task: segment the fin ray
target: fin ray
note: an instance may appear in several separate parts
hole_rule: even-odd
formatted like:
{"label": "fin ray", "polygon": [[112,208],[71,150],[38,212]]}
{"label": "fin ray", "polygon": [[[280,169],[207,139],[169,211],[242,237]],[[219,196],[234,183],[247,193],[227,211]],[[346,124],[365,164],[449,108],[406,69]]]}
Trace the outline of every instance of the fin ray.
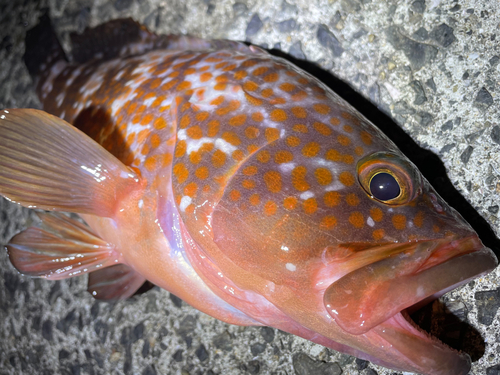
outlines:
{"label": "fin ray", "polygon": [[135,173],[89,137],[63,120],[39,110],[29,109],[11,109],[2,111],[0,118],[0,131],[2,135],[0,139],[0,193],[10,200],[31,207],[35,206],[46,210],[67,211],[109,217],[113,216],[122,197],[139,187],[139,179]]}
{"label": "fin ray", "polygon": [[118,264],[107,268],[98,270],[93,272],[89,275],[88,290],[96,299],[103,300],[118,300],[125,299],[133,295],[142,285],[146,280],[144,277],[125,264]]}

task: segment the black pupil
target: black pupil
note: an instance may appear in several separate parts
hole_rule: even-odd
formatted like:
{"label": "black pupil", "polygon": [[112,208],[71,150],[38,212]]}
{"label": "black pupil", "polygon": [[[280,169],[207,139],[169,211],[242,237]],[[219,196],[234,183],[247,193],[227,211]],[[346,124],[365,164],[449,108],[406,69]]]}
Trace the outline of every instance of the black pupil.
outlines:
{"label": "black pupil", "polygon": [[387,201],[395,198],[400,195],[400,187],[398,183],[395,178],[391,175],[387,173],[378,173],[371,179],[370,184],[370,190],[372,195],[377,199],[383,201]]}

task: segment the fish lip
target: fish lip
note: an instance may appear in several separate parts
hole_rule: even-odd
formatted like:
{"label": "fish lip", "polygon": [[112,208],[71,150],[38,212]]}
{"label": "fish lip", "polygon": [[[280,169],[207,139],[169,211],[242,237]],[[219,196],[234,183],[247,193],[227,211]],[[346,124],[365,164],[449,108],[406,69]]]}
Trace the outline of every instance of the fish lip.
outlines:
{"label": "fish lip", "polygon": [[[475,234],[464,238],[457,238],[456,242],[440,244],[435,252],[446,258],[437,264],[433,261],[428,261],[422,267],[422,272],[441,266],[451,265],[452,267],[469,265],[476,270],[466,277],[442,289],[433,295],[423,299],[404,309],[372,329],[370,333],[393,346],[401,353],[416,371],[426,374],[439,375],[457,374],[464,375],[468,373],[471,365],[470,357],[465,353],[460,352],[444,343],[437,337],[424,330],[410,317],[411,313],[426,305],[449,291],[457,288],[476,278],[491,272],[497,266],[498,261],[492,250],[484,246]],[[452,256],[448,253],[458,250],[458,255]],[[414,353],[417,347],[421,352],[419,356]],[[435,367],[429,367],[429,361],[433,362]],[[408,350],[409,345],[413,350]],[[422,358],[427,358],[423,362]]]}

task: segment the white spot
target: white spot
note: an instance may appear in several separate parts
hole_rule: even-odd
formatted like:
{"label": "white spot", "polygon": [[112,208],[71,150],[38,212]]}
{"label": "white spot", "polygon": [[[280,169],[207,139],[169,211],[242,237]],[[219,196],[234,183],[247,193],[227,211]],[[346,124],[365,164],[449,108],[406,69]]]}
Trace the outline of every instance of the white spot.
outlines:
{"label": "white spot", "polygon": [[302,200],[306,200],[310,198],[314,197],[314,193],[310,191],[307,191],[303,193],[300,196],[300,197]]}
{"label": "white spot", "polygon": [[152,97],[147,99],[142,103],[147,107],[150,107],[152,103],[156,100],[156,97]]}
{"label": "white spot", "polygon": [[282,173],[289,173],[295,168],[296,164],[296,163],[291,162],[289,163],[284,163],[279,165],[279,168]]}
{"label": "white spot", "polygon": [[286,269],[293,272],[296,271],[296,267],[295,265],[291,263],[287,263],[286,265]]}
{"label": "white spot", "polygon": [[187,196],[183,196],[181,200],[180,205],[179,207],[182,212],[184,212],[186,208],[190,205],[192,201],[191,197]]}
{"label": "white spot", "polygon": [[224,140],[220,138],[218,138],[215,142],[215,147],[219,149],[228,155],[231,155],[237,148]]}
{"label": "white spot", "polygon": [[4,119],[7,117],[5,115],[1,115],[0,118],[0,119]]}
{"label": "white spot", "polygon": [[281,250],[288,252],[289,250],[289,248],[287,246],[283,245],[281,246]]}
{"label": "white spot", "polygon": [[8,110],[4,110],[5,113],[9,113],[9,111]]}
{"label": "white spot", "polygon": [[371,227],[373,227],[375,224],[374,220],[370,217],[368,217],[367,221],[367,225]]}
{"label": "white spot", "polygon": [[144,207],[143,206],[143,202],[144,203],[142,199],[140,201],[139,199],[138,206],[140,208]]}

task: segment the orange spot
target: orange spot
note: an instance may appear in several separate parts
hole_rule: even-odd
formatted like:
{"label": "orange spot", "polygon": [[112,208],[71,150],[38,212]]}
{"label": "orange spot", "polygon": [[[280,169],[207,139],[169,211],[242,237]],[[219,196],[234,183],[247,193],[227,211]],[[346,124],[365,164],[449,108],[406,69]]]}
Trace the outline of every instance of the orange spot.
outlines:
{"label": "orange spot", "polygon": [[254,144],[251,144],[247,146],[247,148],[248,152],[252,154],[256,152],[259,148],[258,146]]}
{"label": "orange spot", "polygon": [[143,125],[144,126],[149,124],[153,120],[153,116],[152,114],[148,114],[144,116],[141,121],[141,125]]}
{"label": "orange spot", "polygon": [[361,137],[362,142],[367,145],[371,145],[372,143],[372,135],[365,131],[362,131],[360,135]]}
{"label": "orange spot", "polygon": [[277,209],[277,206],[275,202],[271,201],[267,201],[264,206],[264,212],[266,216],[271,216],[275,214]]}
{"label": "orange spot", "polygon": [[158,134],[153,134],[151,137],[151,144],[152,148],[156,148],[160,145],[161,141],[160,136],[159,138]]}
{"label": "orange spot", "polygon": [[193,164],[198,164],[202,159],[202,152],[192,151],[189,156],[190,162]]}
{"label": "orange spot", "polygon": [[236,68],[236,64],[233,64],[229,65],[223,68],[223,71],[227,71],[225,72],[233,70]]}
{"label": "orange spot", "polygon": [[203,167],[199,167],[195,172],[195,176],[200,179],[204,180],[204,179],[208,178],[209,174],[209,171],[207,167],[205,166],[201,166]]}
{"label": "orange spot", "polygon": [[174,175],[176,176],[179,184],[181,184],[185,182],[189,176],[189,172],[188,170],[183,163],[176,163],[178,164],[174,165],[173,170]]}
{"label": "orange spot", "polygon": [[317,181],[320,185],[329,185],[332,181],[333,178],[331,173],[329,169],[323,168],[317,168],[314,173]]}
{"label": "orange spot", "polygon": [[214,90],[219,91],[224,91],[226,89],[227,85],[226,83],[217,83],[214,87],[213,86]]}
{"label": "orange spot", "polygon": [[381,209],[377,207],[375,207],[370,209],[370,217],[376,222],[380,222],[383,218],[383,213]]}
{"label": "orange spot", "polygon": [[127,136],[126,143],[126,145],[129,149],[133,143],[135,139],[136,134],[135,133],[135,132],[132,133]]}
{"label": "orange spot", "polygon": [[203,134],[203,132],[200,126],[196,125],[187,129],[186,132],[187,136],[193,139],[198,139],[202,138]]}
{"label": "orange spot", "polygon": [[279,97],[277,98],[271,99],[270,102],[272,104],[283,104],[287,103],[287,100],[283,98]]}
{"label": "orange spot", "polygon": [[266,140],[270,143],[278,139],[279,139],[279,130],[275,128],[266,128],[265,130],[265,134]]}
{"label": "orange spot", "polygon": [[292,176],[292,183],[295,189],[299,191],[305,191],[309,189],[309,185],[305,180],[305,178],[307,171],[306,167],[302,166],[298,166],[293,169],[291,174]]}
{"label": "orange spot", "polygon": [[307,112],[303,107],[297,106],[296,107],[292,107],[291,110],[292,114],[297,118],[301,118],[301,119],[306,117],[307,116]]}
{"label": "orange spot", "polygon": [[229,194],[231,201],[236,201],[240,199],[241,195],[241,193],[237,190],[232,190]]}
{"label": "orange spot", "polygon": [[349,217],[349,222],[356,228],[362,228],[364,225],[364,219],[362,213],[356,211],[352,213],[351,213]]}
{"label": "orange spot", "polygon": [[353,132],[353,128],[349,125],[344,125],[343,127],[344,131],[348,132],[346,133],[351,133]]}
{"label": "orange spot", "polygon": [[255,175],[258,171],[258,168],[255,166],[249,166],[245,168],[244,167],[243,172],[242,170],[243,174],[247,176],[251,176]]}
{"label": "orange spot", "polygon": [[284,208],[288,210],[292,210],[296,208],[298,202],[297,198],[293,197],[288,197],[284,199],[283,204]]}
{"label": "orange spot", "polygon": [[232,157],[235,161],[239,161],[243,160],[244,156],[244,154],[242,150],[236,150],[232,153]]}
{"label": "orange spot", "polygon": [[227,142],[235,146],[238,146],[241,142],[240,138],[237,136],[235,132],[230,131],[228,132],[224,132],[221,137],[223,139]]}
{"label": "orange spot", "polygon": [[424,220],[424,215],[423,211],[419,211],[415,216],[413,221],[416,227],[420,228],[423,226]]}
{"label": "orange spot", "polygon": [[236,80],[240,80],[246,77],[247,76],[247,72],[243,70],[239,70],[241,71],[238,71],[234,73],[234,77]]}
{"label": "orange spot", "polygon": [[297,80],[300,84],[305,85],[309,83],[309,80],[303,77],[302,77]]}
{"label": "orange spot", "polygon": [[294,136],[290,136],[286,138],[286,142],[288,146],[293,147],[295,147],[299,145],[300,143],[300,139],[298,137]]}
{"label": "orange spot", "polygon": [[219,62],[223,60],[220,58],[214,57],[212,56],[207,58],[206,57],[205,62]]}
{"label": "orange spot", "polygon": [[247,81],[243,84],[243,88],[245,91],[249,91],[251,92],[257,90],[259,87],[260,86],[256,83],[252,81]]}
{"label": "orange spot", "polygon": [[143,144],[149,136],[150,132],[148,129],[145,129],[139,132],[137,137],[137,141],[139,144]]}
{"label": "orange spot", "polygon": [[196,192],[197,192],[198,186],[196,183],[192,182],[190,183],[188,183],[184,188],[184,195],[192,197],[195,196]]}
{"label": "orange spot", "polygon": [[262,163],[267,163],[270,159],[270,154],[267,150],[263,150],[257,154],[257,160]]}
{"label": "orange spot", "polygon": [[255,122],[259,122],[263,121],[264,117],[263,117],[262,113],[258,112],[254,112],[251,117]]}
{"label": "orange spot", "polygon": [[440,228],[438,225],[433,225],[433,228],[432,229],[434,233],[436,233],[440,232],[441,229]]}
{"label": "orange spot", "polygon": [[249,104],[256,106],[258,106],[262,105],[262,100],[255,97],[246,93],[245,92],[245,97]]}
{"label": "orange spot", "polygon": [[258,205],[260,202],[260,198],[259,194],[252,194],[249,198],[250,204],[254,206]]}
{"label": "orange spot", "polygon": [[320,145],[316,142],[308,142],[302,149],[302,155],[306,157],[313,157],[317,155],[320,150]]}
{"label": "orange spot", "polygon": [[289,92],[293,91],[296,87],[296,86],[290,83],[286,82],[279,86],[280,89],[285,92]]}
{"label": "orange spot", "polygon": [[358,205],[360,201],[358,196],[354,193],[351,193],[346,196],[346,201],[348,205],[352,206],[356,206]]}
{"label": "orange spot", "polygon": [[262,97],[267,98],[273,95],[273,90],[271,88],[267,88],[261,91],[261,93]]}
{"label": "orange spot", "polygon": [[270,117],[272,121],[278,122],[282,122],[288,119],[285,111],[281,109],[275,109],[270,113]]}
{"label": "orange spot", "polygon": [[207,135],[210,137],[215,137],[217,134],[218,133],[220,124],[218,120],[211,120],[207,125]]}
{"label": "orange spot", "polygon": [[295,124],[292,129],[297,132],[304,133],[308,133],[308,127],[302,124]]}
{"label": "orange spot", "polygon": [[377,229],[372,232],[372,238],[375,240],[380,240],[384,238],[385,234],[385,233],[384,229]]}
{"label": "orange spot", "polygon": [[334,191],[328,191],[330,192],[326,192],[323,197],[324,202],[327,207],[333,207],[338,205],[340,201],[340,195],[338,192]]}
{"label": "orange spot", "polygon": [[363,155],[364,152],[363,147],[359,146],[357,146],[354,151],[355,151],[356,155],[360,156]]}
{"label": "orange spot", "polygon": [[212,165],[217,168],[218,168],[222,167],[225,163],[226,159],[226,154],[222,151],[218,149],[213,153],[212,158]]}
{"label": "orange spot", "polygon": [[145,155],[149,153],[149,146],[148,144],[144,144],[142,148],[141,153],[143,155]]}
{"label": "orange spot", "polygon": [[211,105],[217,106],[221,105],[224,101],[224,96],[221,95],[210,102]]}
{"label": "orange spot", "polygon": [[342,162],[347,163],[345,164],[350,164],[354,163],[354,158],[350,155],[342,155]]}
{"label": "orange spot", "polygon": [[329,106],[325,104],[320,103],[318,104],[314,104],[313,107],[316,112],[320,114],[325,115],[329,113],[331,109],[330,108]]}
{"label": "orange spot", "polygon": [[156,166],[156,158],[153,156],[151,156],[146,159],[144,163],[145,168],[150,172],[154,171],[154,170]]}
{"label": "orange spot", "polygon": [[189,115],[184,115],[181,119],[179,125],[181,129],[185,128],[189,126],[191,122]]}
{"label": "orange spot", "polygon": [[337,219],[333,216],[329,215],[330,216],[326,216],[321,220],[320,227],[328,230],[333,228],[335,227],[337,223]]}
{"label": "orange spot", "polygon": [[198,122],[202,122],[206,120],[209,116],[209,113],[205,111],[201,111],[203,112],[198,112],[195,117]]}
{"label": "orange spot", "polygon": [[340,120],[338,118],[334,117],[333,117],[331,118],[330,119],[330,123],[335,126],[338,126],[340,124]]}
{"label": "orange spot", "polygon": [[337,141],[343,146],[347,146],[350,145],[351,141],[350,138],[344,135],[340,135],[337,137]]}
{"label": "orange spot", "polygon": [[251,126],[250,126],[245,129],[245,136],[250,139],[254,139],[258,136],[259,132],[259,129],[255,127]]}
{"label": "orange spot", "polygon": [[244,124],[246,120],[246,115],[244,114],[240,114],[233,117],[229,120],[229,125],[234,126],[240,126]]}
{"label": "orange spot", "polygon": [[290,152],[285,150],[281,150],[276,153],[274,159],[275,163],[280,164],[289,162],[293,160],[293,154]]}
{"label": "orange spot", "polygon": [[281,175],[279,172],[275,171],[269,171],[264,174],[263,178],[269,191],[273,193],[277,193],[277,192],[281,191],[282,185]]}
{"label": "orange spot", "polygon": [[406,222],[407,220],[405,215],[399,214],[397,214],[392,217],[392,221],[394,228],[398,230],[402,230],[406,228]]}
{"label": "orange spot", "polygon": [[292,95],[292,100],[295,101],[302,101],[308,96],[306,92],[302,90],[300,90]]}
{"label": "orange spot", "polygon": [[264,74],[268,71],[268,67],[259,67],[254,70],[253,70],[252,74],[255,76],[259,76]]}
{"label": "orange spot", "polygon": [[179,91],[186,90],[191,88],[191,82],[187,81],[183,81],[176,87],[177,91]]}
{"label": "orange spot", "polygon": [[339,178],[340,182],[346,186],[351,186],[355,183],[355,179],[353,175],[349,172],[347,171],[343,171],[345,172],[340,173]]}
{"label": "orange spot", "polygon": [[304,201],[303,206],[304,212],[307,214],[312,214],[317,211],[317,202],[315,198],[309,198]]}
{"label": "orange spot", "polygon": [[160,89],[160,90],[165,91],[167,91],[173,88],[178,82],[178,80],[174,79],[172,79],[164,84]]}
{"label": "orange spot", "polygon": [[322,135],[327,136],[331,135],[332,131],[330,127],[323,123],[319,122],[315,122],[313,125],[316,131]]}
{"label": "orange spot", "polygon": [[275,82],[277,81],[279,77],[278,73],[274,72],[270,73],[264,77],[264,81],[267,82]]}
{"label": "orange spot", "polygon": [[333,149],[330,149],[326,152],[325,157],[328,161],[329,160],[336,162],[340,161],[342,157],[342,156],[337,150]]}
{"label": "orange spot", "polygon": [[194,68],[189,68],[184,71],[184,75],[190,75],[196,73],[196,69]]}
{"label": "orange spot", "polygon": [[243,180],[242,182],[242,186],[247,189],[251,189],[255,188],[256,182],[252,180]]}
{"label": "orange spot", "polygon": [[200,75],[200,80],[201,82],[205,82],[209,81],[212,77],[212,74],[208,72],[205,72]]}

